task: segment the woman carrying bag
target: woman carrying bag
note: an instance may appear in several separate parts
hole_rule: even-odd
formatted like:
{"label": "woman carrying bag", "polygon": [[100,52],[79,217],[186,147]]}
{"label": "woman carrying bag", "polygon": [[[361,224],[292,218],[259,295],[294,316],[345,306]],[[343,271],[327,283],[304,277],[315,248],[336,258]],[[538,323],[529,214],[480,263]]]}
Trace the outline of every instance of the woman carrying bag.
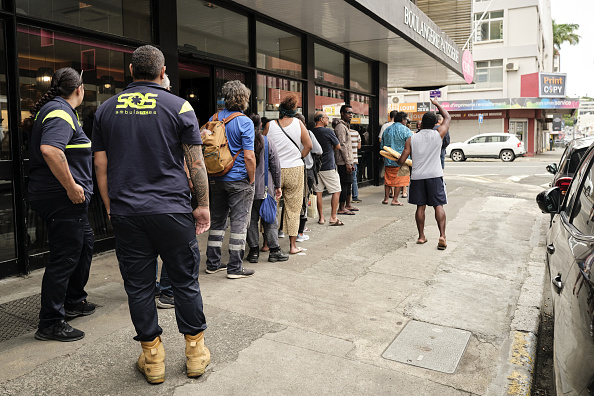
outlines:
{"label": "woman carrying bag", "polygon": [[[297,254],[303,250],[295,245],[298,233],[305,183],[303,158],[312,150],[312,143],[305,125],[299,120],[295,118],[298,100],[296,94],[289,94],[281,101],[279,109],[279,120],[268,122],[263,133],[276,145],[281,167],[281,186],[283,194],[285,207],[283,222],[283,231],[290,236],[290,254]],[[298,148],[301,143],[304,149]]]}
{"label": "woman carrying bag", "polygon": [[[278,155],[274,143],[261,133],[261,120],[259,114],[252,114],[250,117],[254,123],[255,137],[254,148],[257,164],[255,174],[255,179],[254,188],[255,192],[250,221],[247,232],[247,243],[249,247],[249,251],[247,259],[250,263],[257,263],[259,258],[259,236],[258,223],[261,218],[260,214],[262,206],[266,199],[266,196],[271,194],[274,190],[274,196],[277,201],[282,197],[281,182],[281,170]],[[262,224],[264,232],[264,238],[267,242],[269,247],[269,256],[268,261],[273,262],[288,260],[289,256],[281,250],[278,241],[278,223],[276,217],[273,222],[268,223],[262,217]]]}

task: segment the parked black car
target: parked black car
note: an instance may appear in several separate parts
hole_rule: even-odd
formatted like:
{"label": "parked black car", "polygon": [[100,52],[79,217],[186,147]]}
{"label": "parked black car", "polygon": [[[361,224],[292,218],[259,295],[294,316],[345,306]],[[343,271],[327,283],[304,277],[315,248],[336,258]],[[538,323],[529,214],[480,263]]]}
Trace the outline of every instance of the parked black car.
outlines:
{"label": "parked black car", "polygon": [[559,187],[553,187],[537,195],[537,203],[543,212],[554,214],[546,239],[547,249],[546,260],[552,283],[551,288],[553,297],[554,323],[554,364],[557,395],[594,396],[594,279],[591,274],[594,258],[594,143],[587,150],[582,161],[578,166],[567,192],[564,197]]}
{"label": "parked black car", "polygon": [[581,161],[590,145],[594,142],[594,137],[585,137],[587,138],[576,139],[572,141],[566,146],[558,165],[554,163],[547,165],[546,170],[555,175],[550,185],[559,187],[563,196],[567,190],[580,161]]}

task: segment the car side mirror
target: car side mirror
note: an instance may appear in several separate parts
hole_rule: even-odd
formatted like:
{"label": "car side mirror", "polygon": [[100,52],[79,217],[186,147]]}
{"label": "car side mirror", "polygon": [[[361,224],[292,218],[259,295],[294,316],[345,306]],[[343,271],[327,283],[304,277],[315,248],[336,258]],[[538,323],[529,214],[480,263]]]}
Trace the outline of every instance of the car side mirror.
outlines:
{"label": "car side mirror", "polygon": [[552,174],[556,174],[558,170],[557,164],[555,163],[553,163],[548,165],[547,164],[546,169],[547,171]]}
{"label": "car side mirror", "polygon": [[560,212],[560,207],[562,196],[559,187],[553,187],[538,194],[536,198],[536,202],[543,213],[547,213],[556,214]]}

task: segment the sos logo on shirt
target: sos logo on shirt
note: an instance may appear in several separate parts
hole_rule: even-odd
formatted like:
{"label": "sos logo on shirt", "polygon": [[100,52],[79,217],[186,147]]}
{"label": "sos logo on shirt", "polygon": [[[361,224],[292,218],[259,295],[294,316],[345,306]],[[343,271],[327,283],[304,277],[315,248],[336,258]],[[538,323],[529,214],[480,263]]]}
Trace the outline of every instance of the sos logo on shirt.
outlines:
{"label": "sos logo on shirt", "polygon": [[116,114],[156,114],[156,111],[132,111],[132,109],[137,110],[150,110],[156,108],[156,98],[159,94],[149,93],[144,94],[142,93],[136,92],[134,93],[129,93],[121,94],[118,98],[118,104],[115,109],[130,109],[130,111],[126,110],[116,110]]}

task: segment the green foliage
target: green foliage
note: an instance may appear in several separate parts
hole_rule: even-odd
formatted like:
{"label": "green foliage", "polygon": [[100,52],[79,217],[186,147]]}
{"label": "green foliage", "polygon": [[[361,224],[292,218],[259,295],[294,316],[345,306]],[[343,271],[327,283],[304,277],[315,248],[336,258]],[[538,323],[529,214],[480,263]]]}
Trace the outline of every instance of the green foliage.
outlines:
{"label": "green foliage", "polygon": [[574,126],[575,122],[575,118],[571,115],[569,114],[565,114],[564,116],[563,114],[563,119],[565,126]]}
{"label": "green foliage", "polygon": [[561,45],[567,42],[571,45],[578,45],[581,37],[574,31],[579,30],[579,24],[557,24],[554,20],[552,21],[553,27],[553,43],[556,50],[560,50]]}

